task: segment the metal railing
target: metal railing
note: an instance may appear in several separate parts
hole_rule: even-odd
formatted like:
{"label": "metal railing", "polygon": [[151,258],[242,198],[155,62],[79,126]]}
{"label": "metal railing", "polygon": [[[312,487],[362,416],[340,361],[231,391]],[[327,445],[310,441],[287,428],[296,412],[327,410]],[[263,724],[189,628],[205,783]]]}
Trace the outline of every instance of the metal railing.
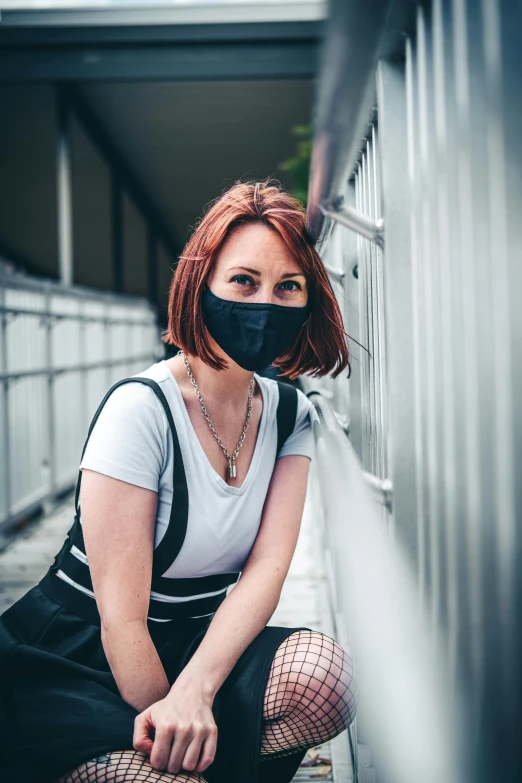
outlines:
{"label": "metal railing", "polygon": [[81,453],[90,421],[100,400],[111,385],[121,378],[137,373],[164,355],[155,309],[144,299],[111,294],[80,287],[66,287],[46,280],[0,271],[0,532],[5,533],[40,508],[47,510],[57,498],[74,487]]}
{"label": "metal railing", "polygon": [[[308,225],[326,264],[352,341],[352,377],[313,383],[309,390],[328,392],[328,403],[349,421],[349,440],[360,462],[344,463],[345,476],[323,451],[320,456],[339,479],[336,487],[323,472],[324,491],[345,498],[343,522],[329,520],[332,552],[349,554],[357,532],[351,524],[353,505],[344,488],[357,476],[368,490],[368,482],[394,491],[379,512],[392,560],[396,546],[406,557],[416,583],[416,602],[455,693],[446,713],[460,716],[458,768],[452,781],[483,783],[499,778],[514,779],[522,764],[521,746],[515,728],[522,701],[520,603],[522,596],[520,515],[522,484],[515,479],[522,469],[521,415],[517,400],[522,399],[520,291],[522,130],[519,77],[522,67],[522,49],[516,35],[522,23],[522,10],[518,2],[438,0],[422,4],[370,2],[363,4],[333,0],[320,85],[309,197]],[[408,764],[413,745],[406,729],[395,732],[395,746],[368,721],[357,728],[357,744],[374,744],[382,764],[359,764],[359,778],[382,781],[417,780]],[[336,585],[338,603],[345,601],[344,623],[350,623],[360,607],[348,602],[347,574]],[[390,615],[397,622],[414,609],[397,594]],[[381,710],[394,720],[396,703],[382,698]],[[376,575],[372,553],[368,551],[368,565]],[[367,606],[367,596],[360,590],[357,600]],[[359,340],[372,356],[356,349]],[[334,504],[333,519],[343,514]]]}
{"label": "metal railing", "polygon": [[[320,416],[314,427],[316,454],[311,475],[314,509],[321,524],[329,590],[338,641],[353,656],[359,701],[357,715],[348,732],[356,780],[374,779],[372,743],[386,753],[384,779],[394,781],[415,781],[421,779],[426,783],[459,780],[456,738],[459,724],[458,715],[453,708],[450,676],[441,655],[434,650],[428,626],[418,604],[415,573],[399,543],[390,538],[388,526],[383,525],[382,507],[390,504],[389,482],[379,482],[363,469],[350,441],[328,401],[318,391],[309,391],[308,395]],[[407,743],[407,757],[402,757]]]}

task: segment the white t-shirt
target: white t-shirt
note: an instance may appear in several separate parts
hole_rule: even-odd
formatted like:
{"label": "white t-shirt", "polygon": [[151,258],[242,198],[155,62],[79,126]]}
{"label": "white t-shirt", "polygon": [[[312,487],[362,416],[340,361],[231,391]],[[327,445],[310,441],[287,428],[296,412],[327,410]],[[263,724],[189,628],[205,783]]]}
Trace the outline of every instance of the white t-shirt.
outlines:
{"label": "white t-shirt", "polygon": [[[248,473],[240,487],[231,486],[214,470],[199,441],[189,416],[178,384],[164,359],[135,375],[151,378],[159,384],[170,406],[180,445],[188,485],[189,508],[186,536],[180,551],[171,565],[162,575],[168,578],[200,577],[218,573],[240,572],[251,550],[259,528],[264,504],[276,458],[277,438],[276,412],[279,396],[277,381],[254,374],[263,394],[263,408],[255,447]],[[158,492],[158,502],[155,526],[155,548],[159,544],[169,524],[173,490],[173,443],[169,425],[163,406],[152,389],[142,383],[127,383],[116,388],[107,399],[93,428],[80,466]],[[313,458],[314,446],[312,422],[317,415],[314,406],[303,392],[297,389],[298,401],[295,425],[277,457],[296,454]],[[173,602],[191,600],[197,597],[170,597],[151,592],[151,597]],[[73,547],[72,553],[85,560],[85,556]]]}

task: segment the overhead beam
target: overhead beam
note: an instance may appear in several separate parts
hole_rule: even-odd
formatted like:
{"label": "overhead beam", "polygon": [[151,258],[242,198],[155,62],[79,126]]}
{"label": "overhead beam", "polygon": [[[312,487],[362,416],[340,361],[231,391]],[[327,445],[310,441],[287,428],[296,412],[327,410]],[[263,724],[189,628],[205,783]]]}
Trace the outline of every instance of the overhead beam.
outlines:
{"label": "overhead beam", "polygon": [[324,27],[322,21],[297,23],[142,26],[50,28],[42,27],[5,27],[5,14],[0,22],[0,80],[75,81],[126,80],[188,80],[298,78],[313,78],[317,74],[320,43]]}
{"label": "overhead beam", "polygon": [[3,10],[0,19],[0,46],[23,46],[120,44],[159,44],[223,42],[295,41],[318,40],[323,37],[325,20],[290,22],[275,22],[204,24],[154,24],[149,13],[147,22],[139,25],[133,24],[108,25],[104,24],[74,25],[43,25],[38,23],[38,16],[34,17],[33,24],[16,25],[10,13]]}
{"label": "overhead beam", "polygon": [[264,42],[255,44],[191,44],[111,47],[99,46],[80,47],[5,48],[0,51],[0,80],[7,81],[29,80],[34,81],[153,81],[163,80],[174,81],[243,79],[312,78],[317,74],[317,42]]}
{"label": "overhead beam", "polygon": [[174,3],[169,0],[157,0],[140,4],[111,2],[92,4],[73,3],[68,7],[62,3],[62,7],[39,7],[37,2],[29,4],[26,0],[10,0],[9,5],[2,13],[5,23],[14,26],[119,26],[158,25],[167,26],[214,25],[218,27],[227,25],[275,23],[306,23],[323,19],[327,13],[327,0],[280,0],[276,3],[265,0],[237,0],[225,3],[199,2],[195,0]]}

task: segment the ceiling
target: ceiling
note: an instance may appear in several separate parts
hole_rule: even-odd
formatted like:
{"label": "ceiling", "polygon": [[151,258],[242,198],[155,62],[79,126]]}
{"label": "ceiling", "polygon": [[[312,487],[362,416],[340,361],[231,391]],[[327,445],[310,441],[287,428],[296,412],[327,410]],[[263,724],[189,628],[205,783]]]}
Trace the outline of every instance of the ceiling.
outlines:
{"label": "ceiling", "polygon": [[314,79],[274,79],[270,80],[144,82],[85,82],[78,86],[80,91],[163,217],[177,246],[181,250],[190,230],[206,204],[218,196],[237,179],[275,177],[289,185],[277,164],[296,153],[296,139],[292,134],[293,125],[310,123],[314,97]]}

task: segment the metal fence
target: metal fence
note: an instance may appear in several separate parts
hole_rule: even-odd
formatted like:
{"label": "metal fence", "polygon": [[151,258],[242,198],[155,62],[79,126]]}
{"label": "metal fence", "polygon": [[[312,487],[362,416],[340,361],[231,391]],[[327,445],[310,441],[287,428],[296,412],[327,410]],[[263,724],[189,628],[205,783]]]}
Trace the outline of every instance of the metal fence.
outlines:
{"label": "metal fence", "polygon": [[[368,564],[382,590],[393,590],[402,555],[408,560],[418,608],[418,634],[427,633],[445,674],[440,686],[450,699],[437,705],[453,724],[457,739],[454,780],[516,779],[522,768],[517,728],[521,711],[520,630],[521,481],[516,482],[521,466],[522,316],[517,294],[521,291],[522,103],[518,82],[522,67],[522,7],[516,2],[443,0],[419,4],[375,2],[364,5],[334,2],[320,88],[310,190],[309,225],[330,271],[352,341],[352,377],[306,384],[312,399],[321,398],[349,422],[348,435],[361,463],[344,462],[346,470],[367,472],[367,482],[389,494],[388,510],[373,505],[387,534],[387,551]],[[332,581],[349,644],[371,658],[376,638],[357,614],[344,572],[352,550],[363,552],[360,538],[372,512],[356,507],[347,491],[353,475],[333,488],[338,503],[323,497],[332,559]],[[412,738],[409,707],[390,693],[381,700],[375,733],[370,722],[352,732],[355,742],[373,744],[381,763],[366,754],[357,769],[360,780],[435,780],[433,768],[412,765],[412,748],[424,739]],[[403,685],[416,701],[421,724],[431,701],[412,673],[435,677],[433,669],[413,666]],[[391,650],[398,649],[406,599],[398,590],[393,611],[397,624],[389,630]],[[319,435],[320,475],[339,471]],[[373,604],[360,589],[358,602],[372,606],[374,623],[386,622],[380,603]],[[394,674],[386,648],[371,661]],[[361,574],[359,583],[350,581],[350,591],[368,585]],[[395,565],[384,580],[384,564]]]}
{"label": "metal fence", "polygon": [[111,385],[121,378],[137,373],[164,355],[155,309],[145,299],[115,295],[77,286],[67,287],[42,279],[0,272],[0,531],[5,532],[40,507],[45,510],[62,494],[72,489],[76,481],[79,461],[89,424],[100,400]]}

